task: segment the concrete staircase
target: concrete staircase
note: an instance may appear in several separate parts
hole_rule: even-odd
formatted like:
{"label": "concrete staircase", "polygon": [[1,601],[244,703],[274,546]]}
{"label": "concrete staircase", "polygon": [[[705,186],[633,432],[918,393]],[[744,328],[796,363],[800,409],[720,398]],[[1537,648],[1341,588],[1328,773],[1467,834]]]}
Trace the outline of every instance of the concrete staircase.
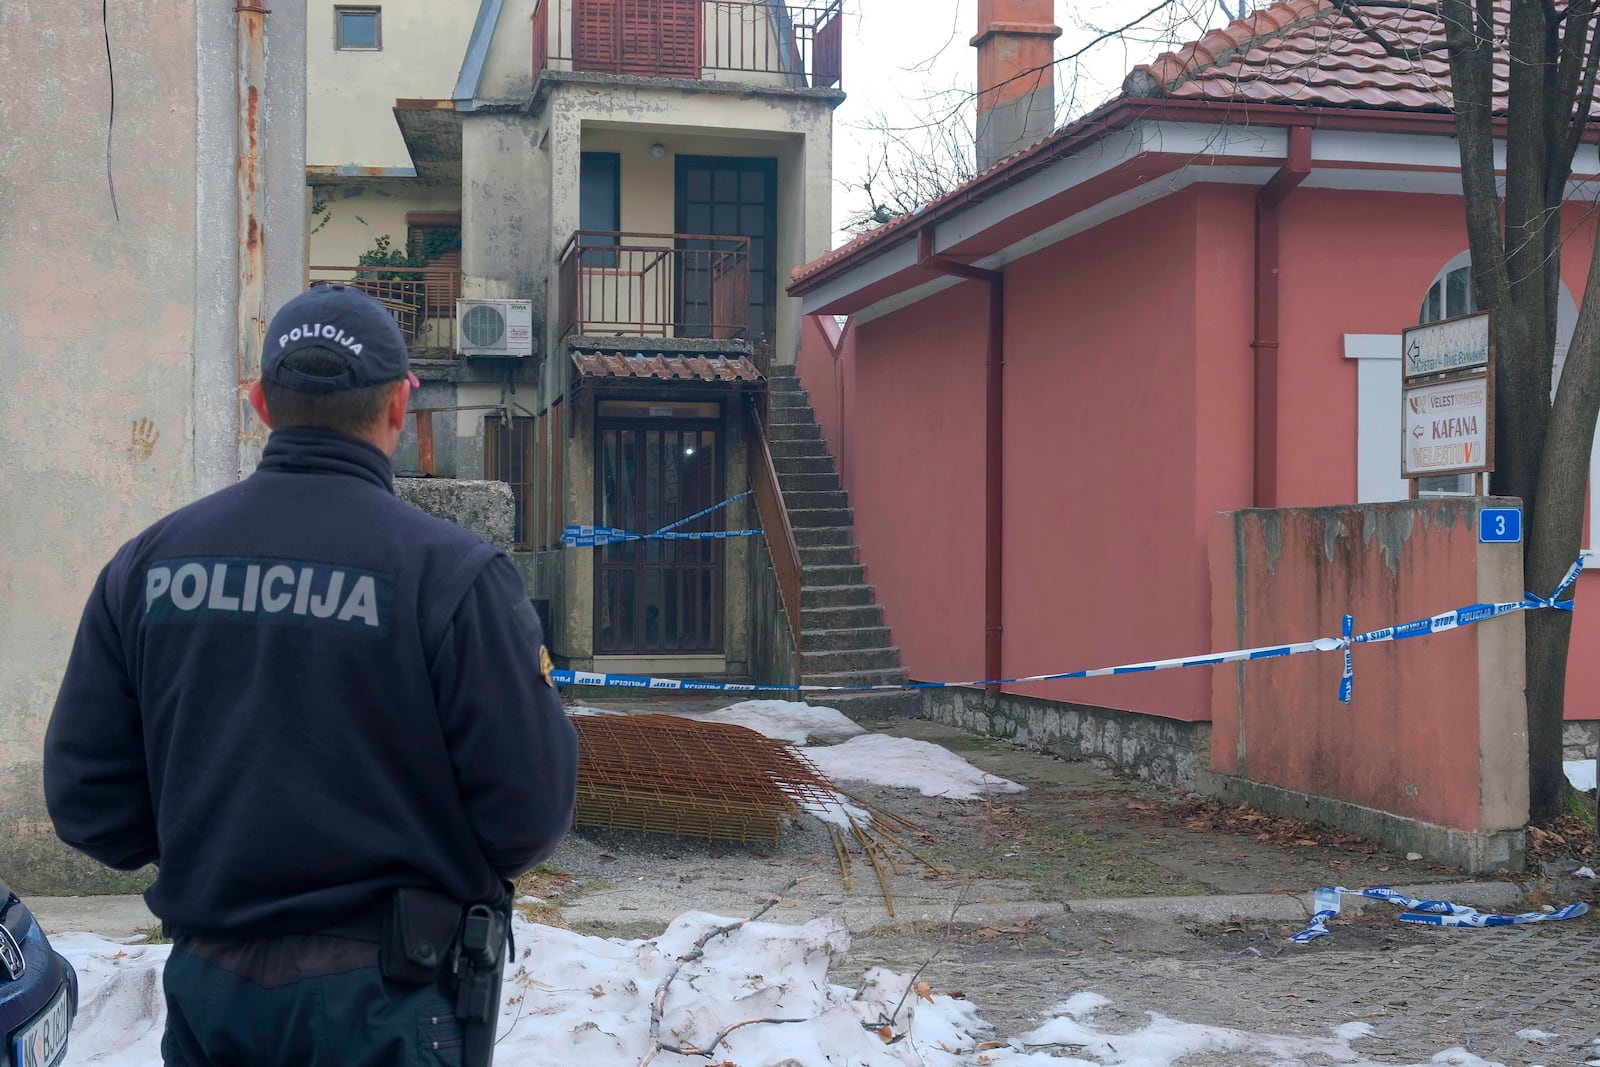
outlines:
{"label": "concrete staircase", "polygon": [[[866,583],[854,538],[852,514],[836,468],[793,366],[774,366],[770,377],[769,447],[799,553],[802,570],[801,682],[832,686],[900,684],[908,680],[872,586]],[[917,715],[921,702],[917,692],[809,694],[806,702],[834,707],[859,720]]]}

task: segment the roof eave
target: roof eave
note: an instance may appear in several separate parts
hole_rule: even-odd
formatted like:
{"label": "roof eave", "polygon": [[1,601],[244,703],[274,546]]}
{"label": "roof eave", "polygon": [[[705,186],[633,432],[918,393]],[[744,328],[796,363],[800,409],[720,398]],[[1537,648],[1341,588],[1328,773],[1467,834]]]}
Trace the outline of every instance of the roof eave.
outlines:
{"label": "roof eave", "polygon": [[1454,115],[1448,112],[1425,112],[1282,104],[1139,97],[1120,98],[1066,126],[1034,146],[910,216],[889,224],[880,240],[869,237],[856,248],[793,281],[786,290],[790,296],[802,297],[856,270],[868,262],[916,238],[919,231],[960,215],[998,190],[1019,181],[1132,122],[1145,119],[1220,121],[1243,125],[1284,126],[1309,125],[1315,128],[1405,133],[1424,131],[1455,133]]}

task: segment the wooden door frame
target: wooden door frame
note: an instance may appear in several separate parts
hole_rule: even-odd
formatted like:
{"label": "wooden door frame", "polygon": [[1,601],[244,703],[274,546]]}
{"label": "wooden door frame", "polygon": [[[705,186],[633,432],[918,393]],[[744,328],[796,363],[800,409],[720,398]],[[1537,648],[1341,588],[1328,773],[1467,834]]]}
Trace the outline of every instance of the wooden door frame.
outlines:
{"label": "wooden door frame", "polygon": [[[685,196],[686,174],[689,169],[710,167],[746,171],[762,171],[766,178],[766,238],[767,256],[763,305],[768,321],[763,324],[768,341],[774,340],[777,328],[778,272],[777,224],[778,164],[777,157],[694,155],[678,155],[675,160],[675,231],[680,234],[688,233]],[[754,324],[750,324],[750,336],[756,336]]]}
{"label": "wooden door frame", "polygon": [[[605,570],[599,555],[605,548],[596,548],[592,582],[592,621],[593,647],[597,655],[612,656],[657,657],[678,655],[699,656],[724,654],[726,646],[726,623],[727,557],[725,540],[713,540],[714,559],[712,564],[713,584],[709,608],[714,610],[712,646],[708,648],[601,650],[601,610]],[[592,443],[594,451],[594,516],[598,523],[604,514],[604,434],[609,429],[633,429],[639,432],[674,429],[713,431],[717,438],[716,468],[713,473],[712,495],[721,500],[718,494],[726,485],[728,429],[727,417],[712,419],[699,418],[601,417],[596,415]],[[634,625],[639,644],[643,644],[643,621],[645,553],[648,542],[638,544],[639,559],[636,565]],[[644,469],[641,465],[636,473],[635,498],[642,501]]]}

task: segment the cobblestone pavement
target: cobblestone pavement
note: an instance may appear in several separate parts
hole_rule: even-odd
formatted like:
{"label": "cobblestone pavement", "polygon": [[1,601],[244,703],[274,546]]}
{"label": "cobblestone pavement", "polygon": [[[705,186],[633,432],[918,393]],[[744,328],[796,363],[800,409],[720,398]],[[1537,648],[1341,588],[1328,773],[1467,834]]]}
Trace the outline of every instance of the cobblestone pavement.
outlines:
{"label": "cobblestone pavement", "polygon": [[[1286,945],[1280,928],[1198,933],[1175,924],[1138,923],[1097,933],[1094,923],[1071,924],[1069,915],[1054,929],[1021,937],[961,938],[946,947],[923,974],[939,990],[961,989],[1002,1035],[1018,1034],[1038,1024],[1056,1004],[1078,991],[1098,992],[1112,1003],[1094,1017],[1097,1030],[1123,1033],[1141,1028],[1150,1011],[1182,1021],[1264,1034],[1323,1039],[1340,1023],[1366,1022],[1374,1033],[1353,1043],[1355,1050],[1377,1064],[1428,1064],[1441,1051],[1456,1047],[1508,1067],[1600,1062],[1600,924],[1472,930],[1417,928],[1394,923],[1335,926],[1332,937],[1308,947]],[[913,969],[940,944],[941,936],[858,938],[850,963],[865,966],[881,963]],[[1207,1053],[1180,1062],[1235,1067],[1283,1062],[1261,1053]],[[1540,1042],[1517,1035],[1529,1029],[1556,1035]],[[840,977],[854,980],[851,966]]]}

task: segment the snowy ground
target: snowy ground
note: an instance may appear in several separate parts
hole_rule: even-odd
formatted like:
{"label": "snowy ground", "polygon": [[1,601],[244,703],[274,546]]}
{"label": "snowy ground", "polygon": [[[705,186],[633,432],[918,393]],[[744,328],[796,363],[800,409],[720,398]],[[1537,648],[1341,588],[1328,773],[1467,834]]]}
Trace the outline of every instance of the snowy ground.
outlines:
{"label": "snowy ground", "polygon": [[[1090,990],[1062,990],[1066,997],[1036,1029],[1017,1035],[996,1035],[981,1017],[981,1005],[946,995],[909,975],[879,969],[867,972],[859,989],[832,984],[828,973],[849,947],[848,933],[825,917],[797,926],[752,922],[707,942],[704,957],[684,966],[669,984],[658,1042],[681,1050],[708,1047],[706,1056],[662,1051],[653,1062],[666,1066],[715,1063],[757,1067],[991,1067],[1169,1067],[1190,1056],[1206,1056],[1199,1062],[1273,1065],[1311,1062],[1376,1067],[1360,1047],[1372,1028],[1360,1022],[1330,1028],[1327,1037],[1309,1038],[1246,1032],[1149,1014],[1142,1028],[1117,1033],[1096,1025],[1096,1013],[1110,1002]],[[600,939],[515,920],[519,960],[507,968],[496,1061],[507,1067],[560,1067],[577,1062],[593,1067],[633,1067],[651,1047],[650,1022],[653,1000],[674,967],[702,935],[733,920],[692,912],[680,917],[661,936],[647,940]],[[159,1045],[164,1016],[159,977],[169,946],[126,946],[84,933],[60,935],[55,943],[79,971],[83,997],[67,1064],[154,1067],[160,1063]],[[1489,1061],[1449,1048],[1427,1062],[1462,1067],[1489,1067]],[[1525,1031],[1531,1054],[1551,1035]]]}
{"label": "snowy ground", "polygon": [[1592,760],[1564,761],[1564,768],[1566,776],[1573,787],[1581,792],[1596,788],[1596,762]]}
{"label": "snowy ground", "polygon": [[[866,971],[857,987],[834,984],[828,975],[844,961],[851,937],[835,918],[821,917],[797,926],[753,921],[708,941],[703,957],[685,965],[669,984],[659,1043],[685,1052],[660,1051],[653,1063],[782,1067],[1137,1067],[1170,1067],[1181,1062],[1216,1064],[1326,1064],[1377,1067],[1367,1056],[1385,1054],[1365,1022],[1328,1028],[1325,1037],[1287,1036],[1218,1027],[1147,1013],[1142,1027],[1117,1029],[1100,1014],[1111,1003],[1094,990],[1063,984],[1060,1003],[1027,1032],[997,1035],[982,1017],[983,1006],[933,988],[909,975],[879,968]],[[689,911],[650,939],[628,940],[587,936],[517,920],[518,959],[507,970],[496,1063],[513,1067],[584,1063],[589,1067],[638,1066],[651,1049],[651,1009],[658,990],[701,935],[736,920]],[[918,790],[926,796],[973,798],[1023,787],[980,771],[939,745],[864,732],[837,711],[778,701],[752,701],[695,717],[744,725],[806,747],[805,753],[840,784],[859,782]],[[67,1064],[156,1067],[164,1015],[159,976],[170,947],[125,945],[81,932],[52,939],[79,972],[83,997]],[[1489,1062],[1458,1049],[1445,1049],[1426,1062],[1461,1067],[1491,1067]],[[1551,1035],[1531,1030],[1522,1033],[1531,1058]]]}

